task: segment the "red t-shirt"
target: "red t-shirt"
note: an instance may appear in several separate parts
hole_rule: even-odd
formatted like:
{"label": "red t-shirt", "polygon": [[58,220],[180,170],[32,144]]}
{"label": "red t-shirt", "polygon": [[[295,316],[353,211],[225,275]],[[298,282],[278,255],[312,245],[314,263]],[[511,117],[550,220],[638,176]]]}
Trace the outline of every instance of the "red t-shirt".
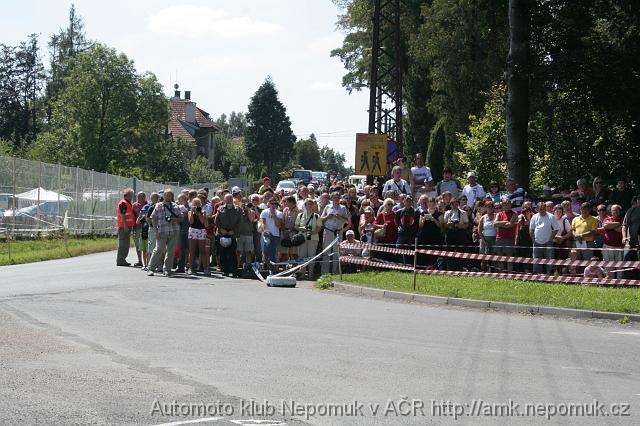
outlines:
{"label": "red t-shirt", "polygon": [[137,201],[132,204],[133,212],[136,218],[138,217],[143,206],[147,204],[147,203],[146,199],[144,203],[141,203]]}
{"label": "red t-shirt", "polygon": [[[496,239],[506,239],[515,240],[516,235],[517,231],[517,226],[513,225],[515,226],[509,228],[505,228],[501,227],[497,228]],[[517,213],[512,210],[507,211],[501,211],[498,213],[496,221],[500,222],[505,221],[510,222],[512,217],[517,214]]]}
{"label": "red t-shirt", "polygon": [[[613,229],[605,230],[604,237],[604,244],[609,245],[607,246],[621,247],[623,246],[622,239],[622,232]],[[611,216],[603,219],[603,225],[608,223],[617,222],[621,222],[621,219],[615,219]]]}
{"label": "red t-shirt", "polygon": [[384,210],[378,214],[376,220],[376,224],[380,225],[387,224],[386,229],[386,233],[385,237],[383,241],[389,241],[396,242],[397,238],[397,234],[398,228],[395,222],[395,210],[388,213]]}

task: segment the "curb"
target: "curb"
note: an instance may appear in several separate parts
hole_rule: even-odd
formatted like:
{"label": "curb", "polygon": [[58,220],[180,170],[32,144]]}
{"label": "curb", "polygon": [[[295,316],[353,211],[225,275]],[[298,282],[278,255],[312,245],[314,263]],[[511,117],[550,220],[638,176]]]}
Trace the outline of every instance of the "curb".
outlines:
{"label": "curb", "polygon": [[634,322],[640,322],[640,315],[566,308],[547,306],[538,306],[496,301],[488,301],[447,297],[426,295],[385,290],[337,282],[332,282],[333,288],[339,292],[362,296],[365,296],[426,304],[446,305],[459,306],[480,309],[491,309],[508,312],[527,312],[533,314],[543,314],[585,319],[585,318],[596,319],[621,320],[625,317]]}

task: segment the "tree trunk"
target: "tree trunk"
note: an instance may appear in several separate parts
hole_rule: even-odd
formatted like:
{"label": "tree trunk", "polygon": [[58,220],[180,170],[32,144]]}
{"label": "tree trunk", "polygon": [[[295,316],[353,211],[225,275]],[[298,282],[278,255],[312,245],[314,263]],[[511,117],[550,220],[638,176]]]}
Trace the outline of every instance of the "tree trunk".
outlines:
{"label": "tree trunk", "polygon": [[508,54],[506,75],[508,94],[506,109],[507,155],[507,165],[509,177],[515,180],[518,185],[526,189],[529,187],[530,163],[528,152],[529,89],[529,48],[530,26],[530,11],[529,0],[509,0],[510,49]]}

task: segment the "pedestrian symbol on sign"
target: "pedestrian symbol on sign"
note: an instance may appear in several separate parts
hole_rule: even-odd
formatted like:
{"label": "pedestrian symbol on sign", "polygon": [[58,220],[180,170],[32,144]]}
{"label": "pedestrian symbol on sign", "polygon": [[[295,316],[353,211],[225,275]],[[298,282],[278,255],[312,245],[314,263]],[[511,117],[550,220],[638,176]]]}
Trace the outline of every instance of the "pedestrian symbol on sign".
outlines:
{"label": "pedestrian symbol on sign", "polygon": [[368,154],[368,151],[365,150],[361,156],[361,163],[360,170],[362,171],[366,170],[368,173],[369,169]]}
{"label": "pedestrian symbol on sign", "polygon": [[382,169],[380,163],[380,156],[378,151],[377,150],[374,154],[372,159],[373,163],[373,167],[371,171],[373,175],[373,173],[377,167],[380,174],[382,174]]}

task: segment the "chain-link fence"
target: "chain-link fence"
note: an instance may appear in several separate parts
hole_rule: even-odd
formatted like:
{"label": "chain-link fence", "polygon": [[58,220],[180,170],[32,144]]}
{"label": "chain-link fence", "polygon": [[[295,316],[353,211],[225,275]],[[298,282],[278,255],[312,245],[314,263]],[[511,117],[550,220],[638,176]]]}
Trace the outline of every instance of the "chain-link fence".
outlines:
{"label": "chain-link fence", "polygon": [[[125,188],[133,188],[136,192],[143,191],[148,195],[171,186],[176,193],[188,187],[201,188],[200,184],[193,185],[165,184],[86,170],[78,168],[27,160],[14,157],[0,156],[0,233],[21,234],[34,234],[64,229],[71,234],[116,234],[116,206]],[[218,190],[223,184],[210,183],[205,185],[212,190]]]}

